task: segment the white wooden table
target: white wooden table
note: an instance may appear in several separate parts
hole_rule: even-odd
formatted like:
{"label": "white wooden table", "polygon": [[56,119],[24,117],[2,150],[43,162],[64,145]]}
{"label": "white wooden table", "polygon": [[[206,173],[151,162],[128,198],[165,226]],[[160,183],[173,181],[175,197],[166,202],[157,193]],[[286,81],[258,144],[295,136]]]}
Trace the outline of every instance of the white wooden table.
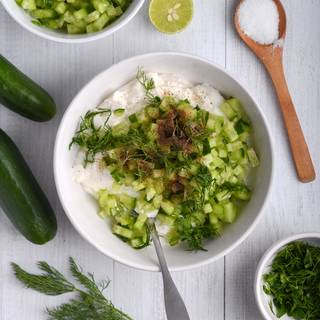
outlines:
{"label": "white wooden table", "polygon": [[[119,264],[104,256],[84,241],[72,227],[62,210],[54,186],[52,167],[52,157],[55,134],[63,112],[77,91],[95,75],[118,61],[131,56],[153,51],[182,51],[199,55],[223,66],[233,73],[253,94],[266,114],[273,133],[276,151],[276,177],[271,199],[258,226],[246,241],[226,257],[208,266],[190,271],[172,274],[187,304],[192,320],[257,320],[261,318],[254,301],[253,290],[253,277],[258,260],[266,249],[276,240],[293,233],[308,231],[320,231],[320,180],[310,184],[301,184],[297,180],[290,156],[285,134],[275,95],[265,71],[253,55],[239,40],[234,30],[231,20],[237,0],[195,0],[195,15],[191,26],[183,33],[172,36],[163,35],[155,31],[148,20],[146,4],[134,20],[114,35],[96,42],[80,45],[59,44],[40,39],[18,26],[0,6],[0,52],[49,91],[55,99],[59,107],[58,115],[52,122],[40,124],[29,121],[0,106],[0,125],[16,142],[56,210],[60,230],[53,242],[41,247],[32,245],[16,232],[4,215],[0,213],[0,320],[36,320],[45,319],[44,306],[55,306],[68,297],[47,297],[22,287],[15,279],[10,268],[10,261],[14,261],[31,270],[35,270],[34,263],[39,260],[45,260],[66,272],[68,256],[72,256],[87,270],[94,271],[97,277],[109,277],[112,281],[107,293],[114,303],[137,320],[165,320],[161,274],[138,271]],[[285,59],[286,73],[294,101],[317,169],[320,163],[320,10],[320,0],[283,0],[288,16],[288,33],[285,49]]]}

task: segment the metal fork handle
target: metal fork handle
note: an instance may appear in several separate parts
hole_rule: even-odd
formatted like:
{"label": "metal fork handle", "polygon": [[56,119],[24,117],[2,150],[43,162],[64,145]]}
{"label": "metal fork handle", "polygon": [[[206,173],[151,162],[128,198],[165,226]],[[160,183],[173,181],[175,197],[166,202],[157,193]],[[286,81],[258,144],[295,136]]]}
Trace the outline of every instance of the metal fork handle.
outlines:
{"label": "metal fork handle", "polygon": [[165,307],[168,320],[190,320],[186,307],[179,292],[176,287],[173,281],[168,268],[164,254],[162,246],[160,242],[158,234],[154,227],[152,228],[151,233],[153,241],[159,261],[163,279]]}

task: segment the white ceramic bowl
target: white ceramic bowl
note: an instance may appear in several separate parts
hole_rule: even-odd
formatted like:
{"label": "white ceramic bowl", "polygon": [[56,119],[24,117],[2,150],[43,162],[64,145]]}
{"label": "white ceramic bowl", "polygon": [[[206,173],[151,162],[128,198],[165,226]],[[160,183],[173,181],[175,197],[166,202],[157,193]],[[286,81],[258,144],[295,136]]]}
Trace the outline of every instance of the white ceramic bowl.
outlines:
{"label": "white ceramic bowl", "polygon": [[69,151],[68,147],[78,125],[80,116],[100,103],[111,93],[135,77],[138,67],[141,66],[147,71],[178,74],[180,77],[200,83],[205,82],[211,84],[227,96],[234,96],[239,98],[242,102],[253,123],[256,147],[262,163],[254,172],[252,178],[253,195],[251,200],[244,208],[236,222],[228,227],[220,237],[205,244],[207,251],[189,252],[177,247],[164,247],[169,267],[173,271],[187,269],[209,263],[227,254],[244,240],[255,226],[260,216],[269,193],[273,174],[273,150],[269,130],[265,118],[260,109],[248,92],[229,74],[223,69],[203,59],[185,54],[177,53],[154,53],[131,58],[114,65],[91,80],[78,94],[71,103],[64,115],[57,134],[54,155],[54,171],[56,186],[62,205],[71,222],[81,235],[102,252],[112,258],[124,264],[137,268],[152,271],[159,270],[153,246],[136,251],[113,235],[105,221],[98,217],[96,201],[83,191],[80,185],[72,181],[72,175],[71,170],[75,156],[76,148]]}
{"label": "white ceramic bowl", "polygon": [[[278,318],[274,315],[270,309],[269,304],[271,300],[270,296],[266,295],[263,290],[263,274],[270,272],[272,262],[278,252],[285,246],[292,242],[297,241],[301,241],[306,242],[310,244],[320,246],[320,233],[301,233],[303,234],[298,234],[288,237],[277,242],[268,250],[266,252],[261,259],[258,265],[255,277],[254,289],[256,302],[263,317],[268,320],[278,320]],[[294,319],[286,315],[281,318],[281,320],[290,320]]]}
{"label": "white ceramic bowl", "polygon": [[133,0],[132,2],[126,11],[122,16],[109,26],[99,32],[87,34],[71,35],[58,31],[53,30],[43,27],[35,25],[30,21],[32,21],[32,17],[26,13],[23,9],[16,4],[15,0],[2,0],[1,2],[6,10],[16,22],[29,31],[41,37],[58,42],[69,43],[82,43],[100,39],[109,35],[110,35],[128,23],[137,13],[143,4],[145,0]]}

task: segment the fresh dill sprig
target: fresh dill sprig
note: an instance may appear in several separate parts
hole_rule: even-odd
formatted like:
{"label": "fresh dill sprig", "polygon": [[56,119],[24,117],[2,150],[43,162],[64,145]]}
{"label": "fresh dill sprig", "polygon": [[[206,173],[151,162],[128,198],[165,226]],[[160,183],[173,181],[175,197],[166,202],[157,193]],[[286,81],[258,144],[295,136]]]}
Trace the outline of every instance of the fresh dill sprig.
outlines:
{"label": "fresh dill sprig", "polygon": [[25,271],[15,263],[12,263],[14,273],[19,280],[28,287],[45,294],[50,295],[60,295],[69,292],[77,293],[77,297],[70,300],[66,303],[54,308],[47,308],[47,312],[51,320],[133,320],[129,316],[119,310],[108,300],[104,297],[103,292],[107,287],[110,282],[104,281],[97,283],[91,273],[84,274],[80,268],[70,256],[69,260],[71,275],[82,285],[83,289],[78,288],[70,282],[57,270],[45,262],[38,262],[39,269],[44,272],[39,275],[32,274]]}
{"label": "fresh dill sprig", "polygon": [[[98,152],[103,151],[110,142],[112,137],[112,134],[110,126],[108,126],[108,122],[111,115],[111,109],[99,109],[92,111],[88,111],[83,118],[81,118],[79,129],[75,134],[69,146],[70,149],[75,143],[81,148],[85,150],[85,156],[84,165],[94,162],[95,156]],[[97,115],[106,115],[106,119],[102,126],[96,126],[94,120]]]}
{"label": "fresh dill sprig", "polygon": [[37,263],[39,269],[44,272],[40,275],[34,275],[27,272],[22,269],[18,264],[12,263],[12,268],[13,266],[15,276],[28,287],[36,290],[47,295],[51,295],[53,296],[75,291],[74,285],[67,280],[60,272],[43,261]]}
{"label": "fresh dill sprig", "polygon": [[153,79],[152,78],[148,78],[144,70],[140,67],[139,66],[137,73],[136,78],[139,83],[144,87],[145,91],[145,95],[147,100],[150,105],[159,105],[161,101],[161,99],[157,96],[155,96],[152,92],[153,89],[155,89],[155,84]]}

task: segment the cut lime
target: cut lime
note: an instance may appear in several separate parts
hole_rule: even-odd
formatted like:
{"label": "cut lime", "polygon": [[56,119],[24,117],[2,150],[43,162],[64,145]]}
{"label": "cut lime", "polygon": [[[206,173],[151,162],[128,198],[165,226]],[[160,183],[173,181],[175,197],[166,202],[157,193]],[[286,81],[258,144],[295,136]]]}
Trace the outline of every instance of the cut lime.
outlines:
{"label": "cut lime", "polygon": [[151,0],[149,8],[149,16],[152,23],[160,32],[167,33],[175,33],[180,31],[187,27],[192,19],[193,13],[193,0]]}

